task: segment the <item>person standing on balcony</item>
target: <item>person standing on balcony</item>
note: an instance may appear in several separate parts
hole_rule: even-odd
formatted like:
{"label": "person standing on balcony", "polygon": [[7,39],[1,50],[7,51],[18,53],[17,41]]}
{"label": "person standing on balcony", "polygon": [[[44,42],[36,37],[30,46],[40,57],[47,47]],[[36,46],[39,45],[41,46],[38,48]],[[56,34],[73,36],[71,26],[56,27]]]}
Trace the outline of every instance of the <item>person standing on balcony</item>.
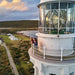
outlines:
{"label": "person standing on balcony", "polygon": [[34,43],[34,41],[32,37],[31,38],[31,45],[35,44]]}
{"label": "person standing on balcony", "polygon": [[33,42],[34,46],[37,46],[38,45],[37,40],[38,39],[34,38],[33,39],[34,44]]}

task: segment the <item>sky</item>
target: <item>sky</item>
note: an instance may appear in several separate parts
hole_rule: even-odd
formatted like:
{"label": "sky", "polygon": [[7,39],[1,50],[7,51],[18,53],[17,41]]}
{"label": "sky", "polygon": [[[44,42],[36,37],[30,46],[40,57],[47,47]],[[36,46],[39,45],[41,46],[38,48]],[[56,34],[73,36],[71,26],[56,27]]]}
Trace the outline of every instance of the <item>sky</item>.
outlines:
{"label": "sky", "polygon": [[22,20],[37,20],[39,17],[39,11],[37,5],[39,4],[40,0],[0,0],[0,21],[9,21]]}

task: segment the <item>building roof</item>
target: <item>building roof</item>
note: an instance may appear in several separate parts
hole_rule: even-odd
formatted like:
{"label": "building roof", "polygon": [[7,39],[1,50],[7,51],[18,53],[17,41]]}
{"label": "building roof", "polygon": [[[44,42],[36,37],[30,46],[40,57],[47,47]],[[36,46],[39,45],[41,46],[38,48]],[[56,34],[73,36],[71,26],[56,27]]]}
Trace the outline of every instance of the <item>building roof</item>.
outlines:
{"label": "building roof", "polygon": [[40,3],[39,5],[38,3],[38,8],[41,4],[50,2],[52,3],[55,3],[60,1],[61,2],[73,2],[74,4],[75,0],[41,0]]}
{"label": "building roof", "polygon": [[41,0],[40,3],[46,2],[50,2],[48,1],[53,2],[57,2],[61,1],[62,2],[66,2],[75,1],[75,0]]}

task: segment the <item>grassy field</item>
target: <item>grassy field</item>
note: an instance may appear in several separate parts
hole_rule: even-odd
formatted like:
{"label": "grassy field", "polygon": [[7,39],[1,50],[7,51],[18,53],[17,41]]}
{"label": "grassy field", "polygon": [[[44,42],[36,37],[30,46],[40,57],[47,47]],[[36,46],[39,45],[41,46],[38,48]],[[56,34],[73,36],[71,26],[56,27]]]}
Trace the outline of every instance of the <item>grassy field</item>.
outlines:
{"label": "grassy field", "polygon": [[7,54],[6,56],[6,51],[4,47],[0,46],[0,75],[13,75],[11,69],[8,59]]}
{"label": "grassy field", "polygon": [[23,40],[27,40],[30,41],[30,38],[20,34],[14,34],[15,36],[16,37]]}
{"label": "grassy field", "polygon": [[33,28],[38,27],[38,21],[36,20],[26,20],[22,21],[10,21],[0,22],[0,27],[3,27],[6,28],[4,27],[9,28],[7,27],[14,28]]}
{"label": "grassy field", "polygon": [[4,38],[4,40],[6,43],[6,44],[9,48],[15,63],[20,75],[33,75],[34,70],[33,69],[33,65],[29,60],[28,50],[30,47],[30,39],[29,38],[22,35],[16,34],[14,35],[18,38],[22,40],[16,41],[12,41],[7,37],[9,36],[4,35],[0,35],[0,36]]}
{"label": "grassy field", "polygon": [[14,34],[18,31],[22,31],[29,30],[38,30],[38,28],[36,27],[32,28],[17,28],[5,29],[0,29],[0,33],[6,33],[4,34],[10,33]]}
{"label": "grassy field", "polygon": [[0,28],[10,28],[8,29],[0,29],[0,33],[13,33],[11,34],[18,32],[16,31],[21,31],[25,30],[23,31],[28,30],[37,30],[38,28],[38,21],[36,20],[26,20],[22,21],[10,21],[0,22]]}

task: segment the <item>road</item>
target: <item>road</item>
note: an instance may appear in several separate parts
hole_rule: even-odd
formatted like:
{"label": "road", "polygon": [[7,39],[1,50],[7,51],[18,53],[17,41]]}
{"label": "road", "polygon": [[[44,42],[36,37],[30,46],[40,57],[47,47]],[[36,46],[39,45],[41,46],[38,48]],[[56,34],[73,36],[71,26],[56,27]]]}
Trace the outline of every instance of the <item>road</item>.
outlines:
{"label": "road", "polygon": [[0,28],[0,30],[7,29],[12,29],[8,27],[6,28]]}
{"label": "road", "polygon": [[10,52],[8,48],[4,42],[2,45],[3,46],[4,46],[6,50],[9,61],[10,65],[12,69],[13,74],[15,75],[19,75],[19,74],[16,67],[12,57]]}

